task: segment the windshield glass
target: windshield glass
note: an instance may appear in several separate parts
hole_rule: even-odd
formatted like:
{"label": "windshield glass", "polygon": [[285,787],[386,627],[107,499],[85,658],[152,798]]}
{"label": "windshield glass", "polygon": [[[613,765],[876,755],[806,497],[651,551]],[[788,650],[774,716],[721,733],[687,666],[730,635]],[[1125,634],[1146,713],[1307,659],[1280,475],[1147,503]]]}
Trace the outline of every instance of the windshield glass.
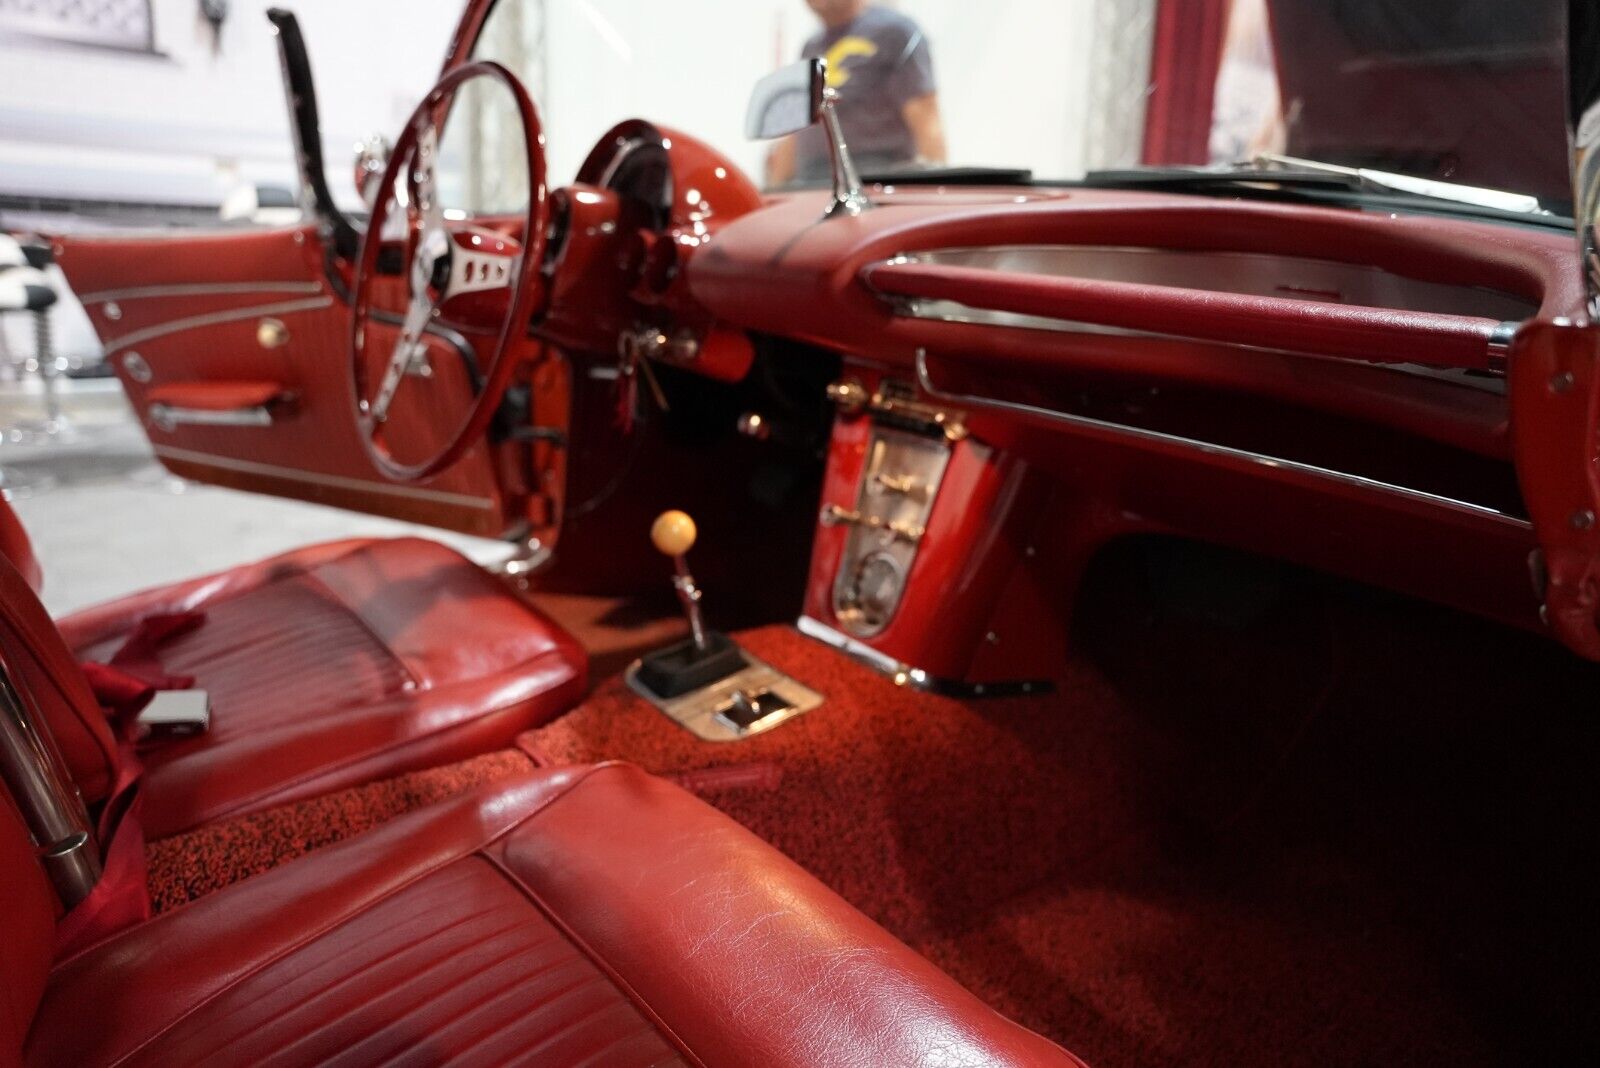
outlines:
{"label": "windshield glass", "polygon": [[769,188],[825,181],[829,157],[816,127],[781,143],[751,144],[742,135],[745,101],[758,78],[802,56],[826,56],[845,135],[866,175],[941,165],[1025,169],[1041,180],[1071,179],[1093,170],[1155,165],[1227,163],[1267,152],[1531,194],[1557,207],[1570,200],[1563,101],[1564,0],[1059,0],[748,0],[665,4],[657,0],[501,0],[486,24],[474,57],[499,59],[524,76],[545,117],[552,181],[568,181],[596,139],[623,117],[641,117],[694,134],[721,149]]}

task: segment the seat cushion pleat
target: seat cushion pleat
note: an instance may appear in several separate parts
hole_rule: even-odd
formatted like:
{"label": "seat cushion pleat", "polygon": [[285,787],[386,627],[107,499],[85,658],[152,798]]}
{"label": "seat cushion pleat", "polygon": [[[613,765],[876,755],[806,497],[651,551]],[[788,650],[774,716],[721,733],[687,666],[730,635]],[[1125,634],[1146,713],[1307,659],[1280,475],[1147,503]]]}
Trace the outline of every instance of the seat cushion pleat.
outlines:
{"label": "seat cushion pleat", "polygon": [[400,692],[412,682],[403,664],[345,607],[305,576],[296,575],[268,584],[245,595],[207,605],[204,625],[161,648],[160,659],[167,672],[190,675],[210,694],[216,735],[234,737],[256,730],[279,727],[303,717],[325,714],[341,707],[373,703]]}
{"label": "seat cushion pleat", "polygon": [[622,993],[487,861],[472,856],[424,877],[370,909],[239,981],[138,1050],[131,1064],[189,1063],[271,1065],[490,1064],[520,1051],[542,1050],[541,1064],[578,1064],[603,1050],[605,1064],[678,1064],[677,1055]]}

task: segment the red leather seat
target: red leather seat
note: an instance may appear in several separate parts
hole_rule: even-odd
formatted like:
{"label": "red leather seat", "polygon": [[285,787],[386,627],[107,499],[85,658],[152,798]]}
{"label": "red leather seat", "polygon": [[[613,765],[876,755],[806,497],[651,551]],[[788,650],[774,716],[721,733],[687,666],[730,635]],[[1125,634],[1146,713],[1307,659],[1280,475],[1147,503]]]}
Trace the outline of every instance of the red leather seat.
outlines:
{"label": "red leather seat", "polygon": [[[169,673],[190,675],[211,697],[212,726],[204,736],[148,746],[138,754],[145,767],[143,823],[148,836],[164,836],[225,817],[461,758],[509,744],[518,732],[553,717],[580,699],[586,687],[587,656],[572,638],[494,577],[446,547],[419,539],[348,541],[314,546],[233,570],[138,594],[61,619],[55,627],[15,569],[0,588],[8,613],[26,615],[24,640],[40,665],[43,686],[61,691],[51,710],[51,726],[90,803],[106,795],[121,757],[75,661],[110,658],[142,619],[153,614],[201,610],[203,625],[158,647],[160,666]],[[14,533],[0,541],[13,563],[27,547]]]}
{"label": "red leather seat", "polygon": [[0,961],[7,977],[9,1039],[28,1065],[342,1064],[737,1065],[1080,1065],[1075,1057],[1001,1017],[758,838],[686,793],[629,765],[545,771],[422,810],[149,921],[47,969],[52,923],[49,894],[12,810],[0,814],[5,936]]}

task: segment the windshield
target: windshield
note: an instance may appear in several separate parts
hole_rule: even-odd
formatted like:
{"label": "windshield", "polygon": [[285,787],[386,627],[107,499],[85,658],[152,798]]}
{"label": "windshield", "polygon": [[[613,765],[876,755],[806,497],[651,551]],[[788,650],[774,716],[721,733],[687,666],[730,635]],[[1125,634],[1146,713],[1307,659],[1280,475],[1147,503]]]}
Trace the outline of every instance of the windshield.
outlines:
{"label": "windshield", "polygon": [[770,188],[825,181],[829,157],[818,128],[778,143],[752,144],[741,135],[747,94],[761,76],[801,56],[826,56],[846,138],[866,175],[949,165],[1023,169],[1041,180],[1073,179],[1095,170],[1158,165],[1227,163],[1267,152],[1535,195],[1557,208],[1570,200],[1564,112],[1564,0],[1075,0],[747,0],[666,4],[652,0],[500,0],[473,55],[500,60],[522,74],[544,114],[552,181],[568,182],[596,139],[623,117],[641,117],[694,134],[718,147]]}

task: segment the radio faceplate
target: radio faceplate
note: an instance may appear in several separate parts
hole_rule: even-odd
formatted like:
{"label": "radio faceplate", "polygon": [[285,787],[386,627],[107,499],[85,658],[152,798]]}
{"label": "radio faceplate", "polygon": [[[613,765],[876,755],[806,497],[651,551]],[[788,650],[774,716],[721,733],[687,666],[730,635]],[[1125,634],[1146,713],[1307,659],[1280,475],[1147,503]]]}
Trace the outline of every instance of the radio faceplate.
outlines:
{"label": "radio faceplate", "polygon": [[884,631],[898,607],[950,458],[951,445],[943,435],[928,435],[874,424],[853,511],[832,504],[822,511],[823,524],[851,526],[832,589],[834,614],[843,628],[855,637],[870,638]]}

